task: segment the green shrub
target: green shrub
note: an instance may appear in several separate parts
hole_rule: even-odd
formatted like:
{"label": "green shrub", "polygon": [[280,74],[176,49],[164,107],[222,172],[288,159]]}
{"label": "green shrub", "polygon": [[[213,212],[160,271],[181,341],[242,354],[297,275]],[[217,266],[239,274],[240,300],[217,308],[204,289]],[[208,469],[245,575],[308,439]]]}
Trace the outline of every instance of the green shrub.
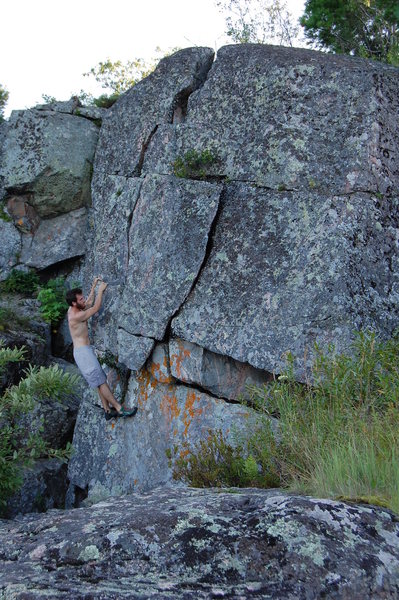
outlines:
{"label": "green shrub", "polygon": [[[209,431],[207,439],[201,440],[195,447],[190,447],[188,443],[183,444],[182,451],[179,457],[174,461],[173,474],[174,479],[182,480],[195,487],[273,487],[278,484],[279,480],[275,470],[270,463],[270,454],[260,446],[267,436],[269,442],[271,432],[265,422],[259,435],[254,435],[249,446],[246,439],[242,444],[237,441],[233,444],[228,443],[221,430]],[[261,460],[267,456],[266,462]]]}
{"label": "green shrub", "polygon": [[40,287],[37,297],[41,304],[40,309],[41,314],[44,320],[56,327],[65,315],[68,309],[68,305],[65,299],[65,295],[67,289],[65,281],[62,277],[57,277],[59,278],[49,280],[46,285]]}
{"label": "green shrub", "polygon": [[208,169],[217,159],[217,157],[213,150],[207,149],[200,153],[195,150],[190,150],[185,153],[183,157],[178,157],[172,164],[174,175],[180,178],[205,179],[207,175]]}
{"label": "green shrub", "polygon": [[32,295],[36,290],[40,282],[39,278],[34,271],[25,272],[13,268],[11,272],[8,276],[1,284],[1,289],[6,292],[13,293],[29,294]]}
{"label": "green shrub", "polygon": [[93,102],[95,106],[102,108],[110,108],[116,101],[119,98],[120,94],[116,93],[110,95],[104,94],[100,95],[98,98],[94,98]]}
{"label": "green shrub", "polygon": [[[0,447],[0,511],[6,504],[8,497],[17,491],[22,483],[22,468],[31,465],[35,459],[42,457],[54,457],[66,459],[70,456],[72,448],[69,442],[64,450],[56,450],[48,447],[39,432],[27,436],[19,435],[21,431],[18,422],[21,416],[30,412],[38,398],[49,398],[60,402],[67,395],[73,393],[77,383],[78,377],[63,373],[59,367],[56,365],[51,367],[29,368],[24,379],[17,385],[7,389],[0,399],[0,418],[1,424]],[[0,370],[8,362],[15,362],[23,359],[24,350],[11,350],[7,348],[0,348]]]}

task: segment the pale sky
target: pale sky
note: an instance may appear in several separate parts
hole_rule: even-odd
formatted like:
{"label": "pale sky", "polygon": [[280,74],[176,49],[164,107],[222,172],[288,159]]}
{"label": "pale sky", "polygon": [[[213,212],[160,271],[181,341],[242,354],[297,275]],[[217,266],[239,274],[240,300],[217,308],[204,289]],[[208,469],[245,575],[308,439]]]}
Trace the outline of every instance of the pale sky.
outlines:
{"label": "pale sky", "polygon": [[[208,46],[216,50],[226,43],[231,43],[225,35],[225,21],[212,0],[70,0],[64,3],[57,0],[5,0],[1,7],[0,64],[0,83],[8,89],[10,96],[5,113],[6,118],[12,110],[28,108],[42,101],[42,93],[64,100],[83,89],[97,96],[105,91],[82,74],[106,58],[125,61],[140,57],[148,60],[156,55],[155,51],[158,45],[164,52],[173,47]],[[303,12],[304,0],[289,0],[288,4],[291,12],[297,19]]]}

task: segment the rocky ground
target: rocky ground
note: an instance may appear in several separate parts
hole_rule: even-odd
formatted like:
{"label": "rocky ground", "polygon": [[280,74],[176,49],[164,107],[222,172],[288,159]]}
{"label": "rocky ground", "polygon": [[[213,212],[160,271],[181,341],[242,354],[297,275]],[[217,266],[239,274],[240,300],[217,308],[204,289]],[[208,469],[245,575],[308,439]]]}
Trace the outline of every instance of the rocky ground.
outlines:
{"label": "rocky ground", "polygon": [[399,519],[388,511],[368,506],[355,506],[329,500],[287,495],[277,490],[204,490],[163,487],[147,493],[113,498],[89,507],[64,511],[51,509],[44,515],[26,515],[15,520],[0,522],[0,599],[68,598],[92,600],[126,598],[267,598],[291,600],[329,598],[338,599],[399,598]]}

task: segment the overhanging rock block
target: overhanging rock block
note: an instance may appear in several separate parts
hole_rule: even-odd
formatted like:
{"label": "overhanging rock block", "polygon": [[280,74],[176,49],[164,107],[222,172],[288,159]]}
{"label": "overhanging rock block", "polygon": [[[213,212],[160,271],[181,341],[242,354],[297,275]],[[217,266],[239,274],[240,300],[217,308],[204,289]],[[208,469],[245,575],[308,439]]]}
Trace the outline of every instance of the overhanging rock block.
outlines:
{"label": "overhanging rock block", "polygon": [[199,153],[211,148],[218,159],[206,166],[207,175],[248,182],[274,189],[318,190],[333,193],[360,191],[391,193],[398,189],[399,166],[397,117],[399,104],[397,68],[385,64],[306,50],[262,45],[245,44],[222,47],[203,86],[189,98],[187,114],[184,122],[173,126],[166,123],[159,126],[147,151],[143,168],[143,172],[171,173],[174,160],[192,149]]}
{"label": "overhanging rock block", "polygon": [[243,184],[230,184],[223,200],[223,205],[215,231],[211,253],[195,287],[172,324],[172,334],[215,352],[226,355],[270,372],[281,372],[285,364],[284,354],[289,350],[298,358],[296,366],[298,377],[304,377],[304,371],[312,362],[314,341],[324,347],[333,342],[340,351],[348,346],[355,330],[370,327],[388,336],[396,326],[399,285],[397,230],[399,202],[397,198],[384,198],[360,193],[349,196],[322,195],[318,193],[265,191]]}
{"label": "overhanging rock block", "polygon": [[142,180],[138,178],[129,178],[98,173],[93,177],[92,188],[93,206],[91,240],[87,250],[86,269],[85,277],[89,283],[94,276],[101,276],[108,283],[108,287],[103,296],[103,305],[100,313],[92,319],[92,333],[95,345],[116,355],[118,351],[117,335],[120,297],[126,280],[129,257],[129,232],[133,212],[139,196]]}

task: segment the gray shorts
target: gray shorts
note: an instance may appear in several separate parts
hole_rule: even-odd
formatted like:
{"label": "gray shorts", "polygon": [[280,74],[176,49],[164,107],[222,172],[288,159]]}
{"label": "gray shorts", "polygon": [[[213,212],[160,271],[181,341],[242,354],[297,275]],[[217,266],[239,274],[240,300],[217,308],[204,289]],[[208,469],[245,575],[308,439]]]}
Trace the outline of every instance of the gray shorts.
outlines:
{"label": "gray shorts", "polygon": [[92,346],[82,346],[74,349],[73,352],[74,359],[78,367],[86,381],[92,388],[96,388],[106,382],[107,378],[97,359]]}

